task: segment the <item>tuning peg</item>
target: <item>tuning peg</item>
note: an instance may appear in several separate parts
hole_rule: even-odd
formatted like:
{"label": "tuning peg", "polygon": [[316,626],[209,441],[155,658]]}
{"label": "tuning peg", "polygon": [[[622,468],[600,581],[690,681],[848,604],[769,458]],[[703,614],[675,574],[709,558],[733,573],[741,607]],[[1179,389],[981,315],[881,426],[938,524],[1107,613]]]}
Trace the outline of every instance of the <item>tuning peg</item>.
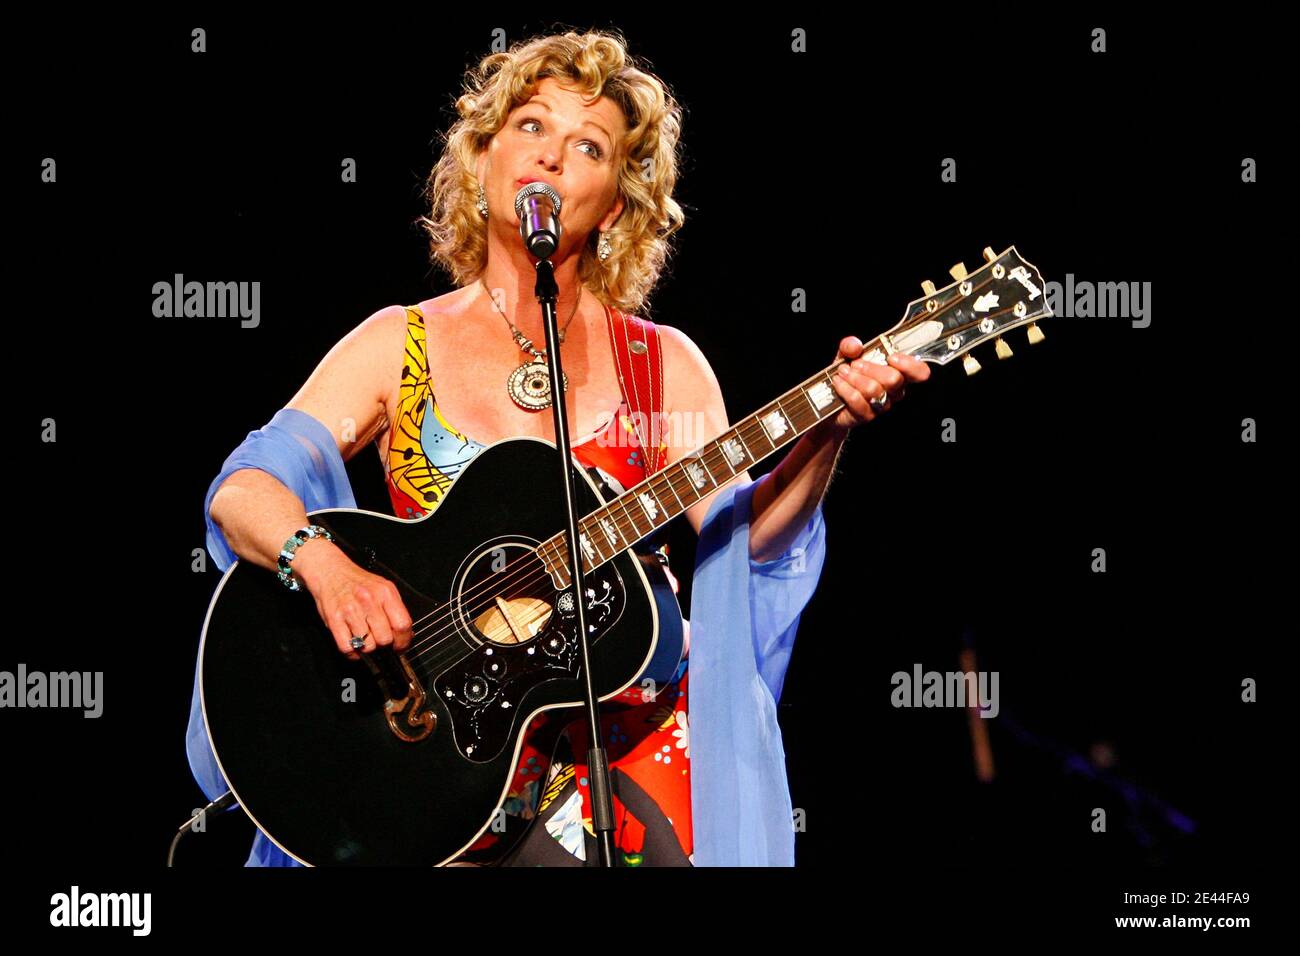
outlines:
{"label": "tuning peg", "polygon": [[1010,357],[1014,354],[1008,343],[1000,336],[995,341],[995,348],[999,359],[1005,359]]}
{"label": "tuning peg", "polygon": [[931,280],[927,279],[922,281],[921,286],[925,295],[928,296],[934,296],[936,293],[936,287]]}
{"label": "tuning peg", "polygon": [[986,262],[992,262],[997,259],[997,255],[991,247],[984,247],[982,254]]}
{"label": "tuning peg", "polygon": [[978,372],[981,368],[980,364],[971,353],[967,353],[963,359],[963,366],[968,376],[973,375]]}
{"label": "tuning peg", "polygon": [[1044,333],[1038,327],[1036,323],[1030,323],[1027,327],[1027,336],[1029,344],[1033,345],[1041,342],[1045,337]]}
{"label": "tuning peg", "polygon": [[963,263],[959,262],[948,271],[955,281],[962,281],[966,279],[968,275],[967,271]]}

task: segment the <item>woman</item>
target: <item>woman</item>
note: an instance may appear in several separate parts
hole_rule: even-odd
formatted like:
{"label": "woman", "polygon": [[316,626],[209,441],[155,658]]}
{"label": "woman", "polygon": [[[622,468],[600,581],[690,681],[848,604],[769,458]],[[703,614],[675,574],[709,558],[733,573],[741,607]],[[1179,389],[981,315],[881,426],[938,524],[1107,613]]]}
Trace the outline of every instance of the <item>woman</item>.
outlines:
{"label": "woman", "polygon": [[[690,415],[690,427],[667,427],[656,449],[629,417],[611,347],[611,329],[644,306],[684,217],[673,197],[681,112],[660,81],[631,62],[618,36],[570,33],[537,38],[486,58],[471,75],[429,186],[431,255],[456,280],[456,290],[410,307],[393,306],[376,312],[335,346],[287,406],[327,427],[345,460],[375,441],[397,515],[416,519],[434,510],[462,468],[482,447],[512,436],[553,439],[551,411],[512,372],[537,358],[546,337],[534,293],[534,260],[523,247],[512,201],[526,181],[547,182],[561,193],[563,236],[553,257],[567,387],[550,389],[566,401],[576,458],[625,488],[729,427],[722,396],[710,364],[685,333],[657,325],[663,372],[663,407],[669,422]],[[667,693],[645,705],[602,714],[611,769],[619,794],[615,840],[622,865],[689,865],[693,855],[688,670],[685,662]],[[849,336],[840,343],[840,357],[859,360],[835,384],[846,408],[803,435],[776,469],[752,488],[748,558],[758,566],[781,559],[813,520],[845,435],[902,396],[904,382],[928,378],[928,366],[902,355],[879,367],[860,359],[862,342]],[[556,761],[528,737],[505,809],[537,820],[507,863],[580,865],[593,859],[585,766],[573,758],[587,751],[579,712],[573,710]],[[318,536],[302,540],[281,580],[307,589],[342,653],[353,659],[389,644],[402,651],[410,644],[412,620],[391,583],[354,565],[332,542]],[[286,538],[309,525],[303,500],[265,470],[241,468],[219,482],[209,496],[208,517],[235,556],[273,571]],[[290,860],[260,835],[249,864],[290,865]],[[698,534],[713,504],[708,498],[685,512]],[[739,473],[729,484],[750,485],[749,473]],[[469,854],[491,849],[489,834]]]}

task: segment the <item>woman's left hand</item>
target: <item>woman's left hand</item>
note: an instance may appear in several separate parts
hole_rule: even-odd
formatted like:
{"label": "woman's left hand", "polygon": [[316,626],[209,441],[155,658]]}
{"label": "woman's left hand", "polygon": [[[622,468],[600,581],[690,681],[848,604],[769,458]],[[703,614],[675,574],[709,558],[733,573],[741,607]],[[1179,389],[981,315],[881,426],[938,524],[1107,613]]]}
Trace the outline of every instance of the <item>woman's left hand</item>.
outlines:
{"label": "woman's left hand", "polygon": [[[851,428],[874,419],[904,397],[906,382],[925,382],[930,376],[929,364],[898,351],[888,357],[889,365],[881,365],[863,358],[864,344],[858,337],[850,336],[841,341],[836,360],[850,359],[852,364],[844,366],[833,376],[836,390],[846,406],[834,417],[834,426],[845,433]],[[877,398],[876,405],[870,401]]]}

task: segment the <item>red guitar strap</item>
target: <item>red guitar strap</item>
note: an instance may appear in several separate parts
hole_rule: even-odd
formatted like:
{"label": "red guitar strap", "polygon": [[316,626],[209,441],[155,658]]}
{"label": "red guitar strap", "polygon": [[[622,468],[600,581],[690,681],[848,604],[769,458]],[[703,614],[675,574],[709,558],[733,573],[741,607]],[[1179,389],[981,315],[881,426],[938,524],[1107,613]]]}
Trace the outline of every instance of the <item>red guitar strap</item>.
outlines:
{"label": "red guitar strap", "polygon": [[662,349],[658,330],[654,322],[627,315],[616,309],[605,306],[611,343],[623,398],[627,404],[642,452],[643,467],[648,475],[655,474],[662,466],[660,445],[664,439],[663,405],[664,401]]}

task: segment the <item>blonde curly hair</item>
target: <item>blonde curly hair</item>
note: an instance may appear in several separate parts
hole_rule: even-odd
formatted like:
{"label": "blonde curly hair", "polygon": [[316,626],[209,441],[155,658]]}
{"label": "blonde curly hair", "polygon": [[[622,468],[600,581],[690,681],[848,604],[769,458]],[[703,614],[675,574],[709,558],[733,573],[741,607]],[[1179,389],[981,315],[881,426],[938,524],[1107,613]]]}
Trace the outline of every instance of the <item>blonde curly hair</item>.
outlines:
{"label": "blonde curly hair", "polygon": [[578,280],[603,303],[633,314],[648,309],[647,300],[671,252],[670,238],[684,223],[683,209],[671,196],[677,180],[682,111],[664,84],[627,51],[625,41],[618,32],[593,31],[534,37],[486,57],[466,74],[463,93],[454,102],[459,118],[442,137],[443,149],[422,193],[432,211],[418,220],[430,239],[430,260],[448,272],[458,287],[476,281],[487,266],[487,224],[477,209],[476,159],[515,108],[531,99],[541,79],[549,76],[581,90],[587,98],[605,95],[621,107],[627,123],[617,187],[626,204],[614,227],[606,232],[613,252],[603,263],[595,252],[599,233],[594,229],[578,260]]}

